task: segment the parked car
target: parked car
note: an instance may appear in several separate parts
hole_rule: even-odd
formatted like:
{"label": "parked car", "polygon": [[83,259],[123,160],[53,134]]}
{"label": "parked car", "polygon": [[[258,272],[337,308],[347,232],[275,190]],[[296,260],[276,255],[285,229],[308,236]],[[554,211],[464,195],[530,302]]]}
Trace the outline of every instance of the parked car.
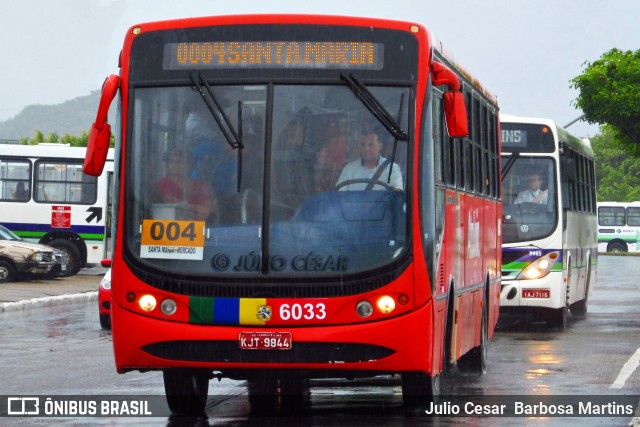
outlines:
{"label": "parked car", "polygon": [[[111,269],[109,268],[105,274],[99,285],[98,298],[99,319],[101,327],[107,330],[111,329],[110,307],[111,303]],[[103,260],[102,265],[104,266],[111,265]]]}
{"label": "parked car", "polygon": [[30,274],[50,274],[58,265],[56,261],[55,249],[48,246],[25,241],[16,235],[5,227],[0,225],[0,283],[6,283],[15,280],[19,275]]}

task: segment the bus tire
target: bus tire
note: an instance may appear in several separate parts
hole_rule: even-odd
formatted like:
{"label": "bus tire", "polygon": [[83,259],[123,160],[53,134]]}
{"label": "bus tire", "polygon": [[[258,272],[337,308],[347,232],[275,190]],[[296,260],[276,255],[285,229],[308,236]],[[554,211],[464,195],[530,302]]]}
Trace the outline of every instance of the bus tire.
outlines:
{"label": "bus tire", "polygon": [[13,264],[9,261],[4,259],[0,259],[0,284],[10,282],[14,280],[16,276],[17,271]]}
{"label": "bus tire", "polygon": [[422,372],[408,372],[402,374],[402,391],[403,401],[407,409],[419,408],[425,406],[430,402],[437,402],[440,392],[441,375],[439,374],[432,376]]}
{"label": "bus tire", "polygon": [[70,241],[63,239],[54,239],[46,245],[53,247],[62,252],[66,261],[66,270],[59,274],[63,277],[67,277],[75,275],[78,273],[82,266],[82,258],[79,249]]}
{"label": "bus tire", "polygon": [[624,243],[616,241],[617,242],[612,242],[608,245],[607,250],[607,252],[614,253],[626,253],[628,250],[627,246]]}
{"label": "bus tire", "polygon": [[547,322],[548,326],[557,328],[563,330],[567,328],[568,318],[568,311],[566,306],[561,308],[555,309],[550,309],[547,315]]}
{"label": "bus tire", "polygon": [[102,329],[106,330],[110,330],[111,328],[111,316],[108,314],[99,313],[99,322]]}
{"label": "bus tire", "polygon": [[167,403],[172,414],[184,416],[200,416],[205,414],[205,409],[208,395],[209,379],[209,372],[197,369],[179,368],[170,368],[163,371],[164,384]]}

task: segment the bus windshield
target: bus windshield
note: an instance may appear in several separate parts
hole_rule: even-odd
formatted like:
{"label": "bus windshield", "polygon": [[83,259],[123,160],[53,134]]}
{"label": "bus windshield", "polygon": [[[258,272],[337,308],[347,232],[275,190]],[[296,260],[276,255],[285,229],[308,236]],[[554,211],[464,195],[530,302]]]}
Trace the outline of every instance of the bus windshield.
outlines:
{"label": "bus windshield", "polygon": [[[213,272],[234,276],[246,274],[294,275],[307,274],[339,275],[377,268],[396,259],[405,247],[406,233],[405,187],[407,180],[407,145],[392,134],[354,94],[348,85],[290,85],[254,84],[242,85],[207,86],[210,92],[197,90],[192,86],[135,88],[132,99],[133,112],[129,150],[128,199],[134,201],[127,208],[127,248],[139,261],[167,273],[205,275]],[[369,91],[402,129],[408,129],[409,87],[366,85]]]}
{"label": "bus windshield", "polygon": [[502,155],[502,163],[505,168],[503,180],[503,243],[510,243],[524,242],[544,238],[555,230],[558,221],[557,208],[557,194],[555,180],[555,163],[552,158],[542,157],[533,157],[521,155]]}

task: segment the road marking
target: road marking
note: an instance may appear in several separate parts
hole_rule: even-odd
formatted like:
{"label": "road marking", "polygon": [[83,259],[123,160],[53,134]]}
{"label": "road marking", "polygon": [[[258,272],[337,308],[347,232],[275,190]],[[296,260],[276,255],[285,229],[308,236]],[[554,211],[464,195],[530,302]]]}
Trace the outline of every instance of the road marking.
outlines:
{"label": "road marking", "polygon": [[623,387],[627,379],[630,377],[640,364],[640,347],[635,352],[624,365],[621,370],[613,384],[609,387],[612,388],[619,389]]}

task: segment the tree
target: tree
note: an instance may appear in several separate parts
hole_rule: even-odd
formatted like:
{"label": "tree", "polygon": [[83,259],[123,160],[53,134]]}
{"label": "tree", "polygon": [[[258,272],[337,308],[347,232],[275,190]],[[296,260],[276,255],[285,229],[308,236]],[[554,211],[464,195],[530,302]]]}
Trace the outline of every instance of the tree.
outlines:
{"label": "tree", "polygon": [[597,201],[610,201],[627,202],[640,200],[640,158],[629,155],[627,147],[622,141],[617,130],[611,126],[606,125],[601,127],[601,133],[591,138],[592,145],[595,156],[597,195]]}
{"label": "tree", "polygon": [[[40,131],[36,130],[33,138],[22,138],[21,144],[26,145],[36,145],[42,143],[50,143],[69,144],[70,146],[81,147],[85,147],[87,146],[89,134],[85,131],[81,136],[77,136],[66,134],[61,137],[56,133],[54,131],[46,136]],[[112,135],[110,147],[113,147],[115,140]]]}
{"label": "tree", "polygon": [[585,120],[592,123],[608,124],[619,132],[624,144],[629,147],[631,152],[637,156],[640,155],[640,83],[640,50],[635,51],[622,51],[615,48],[603,54],[601,58],[591,63],[585,62],[586,67],[582,73],[571,80],[571,86],[579,91],[579,95],[575,101],[575,105],[583,111]]}

